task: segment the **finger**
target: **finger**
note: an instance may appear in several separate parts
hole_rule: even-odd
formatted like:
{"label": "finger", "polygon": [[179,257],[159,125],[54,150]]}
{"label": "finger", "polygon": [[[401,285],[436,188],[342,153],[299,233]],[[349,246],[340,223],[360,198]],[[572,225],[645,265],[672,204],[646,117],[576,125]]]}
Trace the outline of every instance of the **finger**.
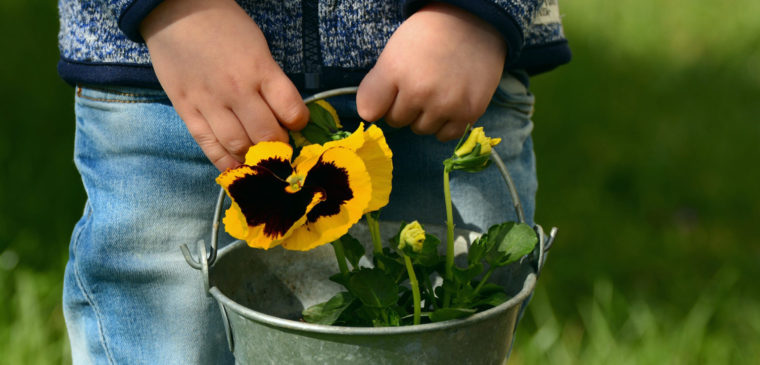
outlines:
{"label": "finger", "polygon": [[226,107],[217,107],[210,110],[201,111],[203,117],[207,120],[213,134],[226,151],[238,161],[243,162],[248,149],[253,143],[243,126],[232,110]]}
{"label": "finger", "polygon": [[452,140],[461,138],[464,133],[466,129],[467,125],[466,123],[457,123],[449,120],[440,128],[436,134],[437,139],[442,142],[446,142]]}
{"label": "finger", "polygon": [[234,110],[235,115],[241,123],[244,130],[249,139],[254,143],[265,141],[275,141],[288,142],[288,136],[287,131],[278,122],[272,111],[261,96],[257,94],[255,96],[235,105]]}
{"label": "finger", "polygon": [[442,126],[447,120],[440,116],[434,111],[425,111],[419,115],[419,117],[410,124],[410,128],[415,134],[422,135],[428,135],[437,133]]}
{"label": "finger", "polygon": [[213,163],[218,170],[223,171],[229,168],[239,167],[240,163],[233,156],[229,154],[225,148],[220,144],[207,122],[199,112],[184,113],[183,119],[190,133],[196,141],[201,149],[209,160]]}
{"label": "finger", "polygon": [[384,116],[390,108],[397,96],[398,90],[396,86],[387,78],[381,70],[375,67],[362,80],[357,91],[356,101],[358,114],[362,119],[373,122]]}
{"label": "finger", "polygon": [[411,102],[411,98],[402,92],[399,92],[385,117],[385,122],[394,127],[401,127],[409,125],[421,117],[423,113],[421,108],[420,108]]}
{"label": "finger", "polygon": [[309,112],[303,100],[296,87],[282,72],[278,77],[275,77],[262,84],[261,95],[271,110],[278,121],[285,127],[290,130],[299,130],[305,127],[309,119]]}

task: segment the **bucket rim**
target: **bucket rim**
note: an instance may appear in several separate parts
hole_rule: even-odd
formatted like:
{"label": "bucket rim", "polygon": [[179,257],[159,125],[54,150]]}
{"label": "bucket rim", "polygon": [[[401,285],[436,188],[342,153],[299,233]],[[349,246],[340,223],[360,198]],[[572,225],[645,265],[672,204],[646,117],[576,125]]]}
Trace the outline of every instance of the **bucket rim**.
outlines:
{"label": "bucket rim", "polygon": [[[221,304],[235,313],[250,320],[266,325],[287,329],[306,332],[325,334],[354,335],[392,335],[423,332],[434,331],[473,324],[490,318],[517,306],[530,296],[534,289],[537,281],[536,273],[534,271],[527,274],[520,291],[507,301],[497,306],[461,319],[456,319],[440,322],[393,327],[359,327],[337,326],[307,323],[278,317],[253,310],[229,298],[214,284],[208,292]],[[238,240],[221,250],[223,251],[243,242]],[[220,252],[221,257],[224,252]]]}

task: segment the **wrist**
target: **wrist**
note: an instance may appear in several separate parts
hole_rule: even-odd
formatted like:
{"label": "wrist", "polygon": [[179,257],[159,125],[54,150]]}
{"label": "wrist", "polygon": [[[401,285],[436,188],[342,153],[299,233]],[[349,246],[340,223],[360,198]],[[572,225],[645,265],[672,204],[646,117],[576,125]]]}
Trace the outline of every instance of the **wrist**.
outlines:
{"label": "wrist", "polygon": [[146,41],[154,35],[169,26],[183,19],[203,13],[212,10],[233,11],[246,12],[233,0],[164,0],[151,11],[142,20],[139,25],[139,32]]}
{"label": "wrist", "polygon": [[506,58],[508,45],[504,37],[499,30],[489,23],[471,12],[461,7],[443,2],[430,2],[422,7],[412,15],[409,19],[416,17],[444,17],[449,18],[449,22],[453,21],[457,23],[458,27],[447,27],[463,33],[470,39],[475,42],[480,42],[488,45],[488,48],[499,54],[502,58]]}
{"label": "wrist", "polygon": [[523,29],[515,14],[489,0],[443,0],[439,1],[423,0],[406,0],[403,12],[409,19],[421,11],[433,11],[452,14],[460,18],[469,20],[473,24],[477,24],[478,29],[483,30],[492,36],[497,35],[500,43],[499,47],[504,46],[505,61],[508,65],[516,60],[523,46]]}

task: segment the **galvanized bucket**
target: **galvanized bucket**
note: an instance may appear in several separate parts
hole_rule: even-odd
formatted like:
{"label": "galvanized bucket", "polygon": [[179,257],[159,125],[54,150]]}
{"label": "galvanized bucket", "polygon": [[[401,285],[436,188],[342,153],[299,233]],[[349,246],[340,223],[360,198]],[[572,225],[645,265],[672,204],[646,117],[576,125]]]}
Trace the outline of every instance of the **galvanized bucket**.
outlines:
{"label": "galvanized bucket", "polygon": [[[199,260],[194,259],[185,245],[182,250],[189,265],[201,272],[207,293],[218,301],[227,334],[229,346],[239,364],[343,364],[368,362],[374,364],[503,364],[507,360],[519,314],[532,293],[556,232],[554,227],[547,236],[539,225],[534,226],[540,242],[532,254],[492,276],[493,281],[504,286],[512,299],[498,306],[459,320],[400,327],[365,328],[317,325],[300,321],[302,309],[327,300],[342,289],[339,285],[326,279],[339,270],[332,250],[328,244],[308,252],[288,251],[278,247],[266,251],[249,248],[244,241],[236,241],[217,251],[218,232],[225,196],[222,189],[217,202],[209,251],[203,241],[198,242]],[[503,176],[520,221],[525,222],[515,187],[503,162],[495,153],[493,159]],[[469,244],[481,233],[457,229],[455,245],[457,253],[465,253]],[[358,224],[349,233],[369,245],[370,235],[366,226]],[[332,96],[355,92],[355,88],[345,88],[314,95],[307,102]],[[381,222],[381,235],[391,237],[400,225],[396,222]],[[426,231],[445,238],[445,227],[426,224]],[[362,263],[371,266],[371,258]],[[372,252],[372,246],[367,246],[367,252]]]}

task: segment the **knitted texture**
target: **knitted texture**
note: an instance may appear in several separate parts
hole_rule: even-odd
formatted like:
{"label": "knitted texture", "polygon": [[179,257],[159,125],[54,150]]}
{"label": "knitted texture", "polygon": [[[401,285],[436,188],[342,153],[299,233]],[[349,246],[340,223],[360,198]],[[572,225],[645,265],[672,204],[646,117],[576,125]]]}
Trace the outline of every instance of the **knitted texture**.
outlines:
{"label": "knitted texture", "polygon": [[[404,5],[413,3],[421,7],[429,1],[404,0],[236,0],[261,29],[268,42],[273,58],[290,76],[305,72],[304,55],[303,2],[311,1],[317,6],[320,55],[322,66],[328,69],[367,70],[373,65],[391,35],[404,19]],[[59,0],[60,21],[59,44],[61,59],[59,70],[64,79],[73,83],[97,80],[119,80],[133,72],[135,66],[150,66],[150,57],[146,46],[141,41],[137,29],[141,20],[160,0]],[[539,9],[548,5],[556,5],[556,0],[469,0],[473,3],[462,0],[450,0],[451,3],[480,11],[490,23],[500,29],[511,47],[510,56],[518,57],[522,46],[538,47],[565,41],[560,22],[532,24]],[[155,75],[140,74],[136,77],[146,83],[155,83]],[[556,64],[567,62],[560,60]]]}

